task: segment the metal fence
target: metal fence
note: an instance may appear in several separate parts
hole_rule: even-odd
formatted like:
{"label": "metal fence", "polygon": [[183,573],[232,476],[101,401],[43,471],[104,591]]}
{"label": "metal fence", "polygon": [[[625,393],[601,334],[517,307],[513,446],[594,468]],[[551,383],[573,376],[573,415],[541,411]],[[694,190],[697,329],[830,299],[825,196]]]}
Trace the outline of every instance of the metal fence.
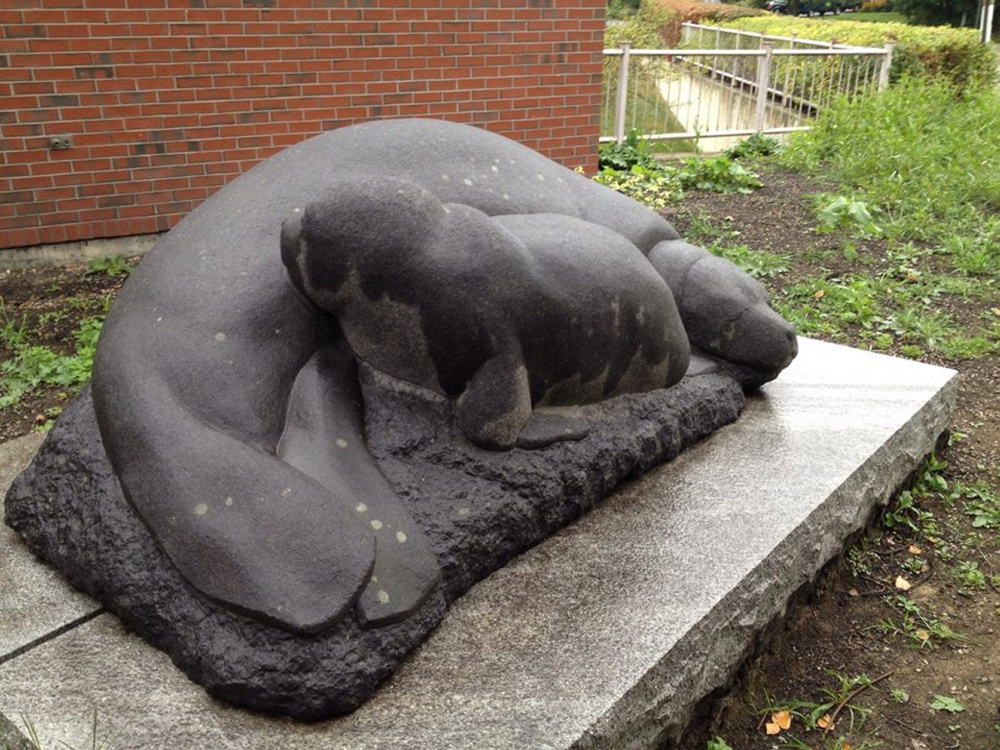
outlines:
{"label": "metal fence", "polygon": [[776,134],[808,129],[810,119],[837,98],[886,88],[893,51],[891,43],[884,48],[866,48],[685,23],[682,28],[682,42],[677,49],[632,49],[626,43],[619,49],[605,49],[604,84],[601,142],[623,141],[627,132],[634,128],[651,140],[659,141],[716,138],[738,138],[757,132]]}

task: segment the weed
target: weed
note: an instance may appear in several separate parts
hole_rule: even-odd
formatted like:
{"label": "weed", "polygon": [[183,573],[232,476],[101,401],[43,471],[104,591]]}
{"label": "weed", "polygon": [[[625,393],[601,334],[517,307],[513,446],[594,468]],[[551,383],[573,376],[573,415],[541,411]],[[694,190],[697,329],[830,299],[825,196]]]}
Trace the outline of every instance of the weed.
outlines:
{"label": "weed", "polygon": [[819,223],[817,231],[821,233],[828,233],[836,231],[845,231],[865,235],[876,235],[881,234],[882,230],[875,222],[872,213],[874,209],[864,201],[848,196],[824,193],[813,196],[814,205]]}
{"label": "weed", "polygon": [[987,580],[986,576],[979,568],[977,563],[973,562],[963,562],[958,565],[953,574],[953,578],[961,592],[976,591],[984,591],[987,585]]}
{"label": "weed", "polygon": [[774,155],[780,151],[782,147],[777,139],[759,133],[755,133],[741,141],[731,148],[723,152],[725,156],[734,159]]}
{"label": "weed", "polygon": [[617,171],[629,171],[635,166],[639,166],[656,171],[660,171],[660,165],[651,151],[649,141],[641,137],[640,131],[632,127],[623,143],[610,143],[601,145],[599,149],[599,168],[604,169],[611,169]]}
{"label": "weed", "polygon": [[729,260],[757,279],[765,278],[771,279],[788,271],[788,256],[761,251],[755,251],[744,245],[712,245],[708,249],[714,254]]}
{"label": "weed", "polygon": [[119,254],[114,256],[97,258],[90,260],[87,265],[87,273],[92,274],[103,273],[111,277],[130,274],[133,268],[127,261],[124,256]]}
{"label": "weed", "polygon": [[719,737],[711,738],[707,743],[706,750],[733,750],[731,746],[726,741]]}
{"label": "weed", "polygon": [[16,329],[0,329],[0,336],[13,351],[14,356],[0,364],[0,408],[7,408],[19,402],[24,395],[43,385],[67,388],[82,385],[90,376],[98,338],[104,318],[84,318],[74,332],[75,350],[73,355],[61,355],[44,346],[30,345],[24,334],[23,327]]}
{"label": "weed", "polygon": [[890,692],[892,699],[896,702],[902,704],[908,703],[910,699],[909,693],[904,689],[896,687],[892,687]]}
{"label": "weed", "polygon": [[633,199],[645,204],[655,210],[663,209],[670,203],[679,199],[682,195],[682,190],[676,179],[658,172],[653,172],[635,165],[630,171],[624,172],[606,168],[595,177],[596,181]]}
{"label": "weed", "polygon": [[972,518],[972,526],[978,529],[1000,529],[1000,495],[994,492],[986,482],[981,480],[976,485],[969,485],[961,484],[956,486],[955,490],[958,495],[966,500],[965,505],[965,513]]}
{"label": "weed", "polygon": [[902,617],[898,623],[890,617],[876,622],[875,628],[890,636],[903,636],[919,648],[934,648],[935,644],[934,639],[942,641],[964,640],[966,635],[954,631],[934,617],[924,613],[917,604],[904,595],[898,594],[887,600],[888,604],[899,612]]}
{"label": "weed", "polygon": [[748,194],[763,186],[757,175],[733,159],[724,155],[710,158],[694,158],[685,160],[683,168],[678,175],[684,188],[694,188],[725,193],[737,193]]}
{"label": "weed", "polygon": [[[90,725],[90,738],[86,745],[78,748],[61,740],[56,742],[67,750],[114,750],[121,738],[125,728],[114,731],[109,730],[102,738],[98,728],[98,710],[94,709]],[[44,750],[36,725],[23,713],[20,718],[26,732],[28,742],[34,750]]]}
{"label": "weed", "polygon": [[953,714],[965,711],[965,706],[955,699],[949,696],[939,695],[936,694],[930,704],[931,709],[938,711],[945,711]]}

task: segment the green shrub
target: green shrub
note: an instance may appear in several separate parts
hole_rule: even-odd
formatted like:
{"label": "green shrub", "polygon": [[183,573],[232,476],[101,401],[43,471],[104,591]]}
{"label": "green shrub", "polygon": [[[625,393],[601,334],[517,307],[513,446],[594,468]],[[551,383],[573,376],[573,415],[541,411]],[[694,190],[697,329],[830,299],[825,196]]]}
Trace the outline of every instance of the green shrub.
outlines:
{"label": "green shrub", "polygon": [[997,80],[997,58],[987,46],[979,44],[977,30],[948,27],[922,27],[903,24],[821,20],[787,17],[763,16],[724,22],[718,25],[754,32],[822,41],[835,40],[842,44],[870,47],[882,47],[889,41],[895,41],[896,45],[890,77],[895,80],[906,74],[926,76],[942,76],[961,89],[969,87],[993,85]]}

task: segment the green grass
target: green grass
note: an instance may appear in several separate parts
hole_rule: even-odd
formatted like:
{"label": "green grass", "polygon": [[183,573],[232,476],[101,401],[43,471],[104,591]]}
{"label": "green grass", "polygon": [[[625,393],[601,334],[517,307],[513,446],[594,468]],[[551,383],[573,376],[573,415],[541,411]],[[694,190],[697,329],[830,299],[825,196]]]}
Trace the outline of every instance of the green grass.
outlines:
{"label": "green grass", "polygon": [[895,12],[854,12],[850,13],[845,13],[838,16],[832,15],[817,17],[824,20],[831,20],[867,22],[876,23],[892,23],[909,24],[908,19],[903,14]]}
{"label": "green grass", "polygon": [[908,79],[883,94],[839,102],[820,117],[813,130],[792,139],[781,160],[788,167],[839,181],[885,211],[885,228],[888,234],[901,238],[946,243],[959,236],[968,242],[993,245],[1000,237],[1000,149],[995,148],[1000,127],[1000,93],[987,88],[960,95],[946,83]]}

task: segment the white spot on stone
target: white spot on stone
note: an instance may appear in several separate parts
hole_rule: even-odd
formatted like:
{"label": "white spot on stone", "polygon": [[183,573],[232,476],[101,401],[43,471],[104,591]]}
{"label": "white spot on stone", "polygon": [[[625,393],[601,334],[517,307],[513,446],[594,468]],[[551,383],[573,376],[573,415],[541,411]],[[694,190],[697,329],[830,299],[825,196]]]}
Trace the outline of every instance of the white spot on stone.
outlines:
{"label": "white spot on stone", "polygon": [[376,575],[372,575],[370,580],[371,580],[372,583],[377,583],[378,581],[378,579]]}
{"label": "white spot on stone", "polygon": [[338,438],[334,441],[337,448],[343,449],[347,448],[349,444],[348,441],[342,438]]}
{"label": "white spot on stone", "polygon": [[450,179],[449,175],[445,174],[443,174],[442,173],[441,178],[443,181],[450,181]]}
{"label": "white spot on stone", "polygon": [[163,316],[161,316],[157,318],[157,322],[161,322],[163,318],[161,317]]}
{"label": "white spot on stone", "polygon": [[395,536],[398,542],[402,544],[407,541],[407,537],[405,533],[401,531],[397,531]]}
{"label": "white spot on stone", "polygon": [[291,493],[291,488],[284,488],[281,493],[282,497],[288,497]]}
{"label": "white spot on stone", "polygon": [[464,508],[460,508],[458,512],[459,516],[465,517],[469,515],[471,511],[466,507],[462,507]]}
{"label": "white spot on stone", "polygon": [[203,503],[199,503],[194,506],[194,511],[195,515],[202,516],[208,512],[208,508],[207,504]]}
{"label": "white spot on stone", "polygon": [[226,336],[223,332],[219,332],[215,334],[215,340],[218,342],[223,342],[226,340]]}
{"label": "white spot on stone", "polygon": [[377,594],[378,601],[382,604],[388,604],[390,600],[390,596],[384,589],[380,589]]}
{"label": "white spot on stone", "polygon": [[536,174],[537,178],[541,181],[544,181],[545,179],[543,175],[541,174]]}
{"label": "white spot on stone", "polygon": [[294,214],[295,213],[300,213],[301,211],[301,209],[297,207],[293,209]]}
{"label": "white spot on stone", "polygon": [[469,178],[464,178],[463,181],[466,186],[472,186],[473,184],[472,180],[468,179]]}
{"label": "white spot on stone", "polygon": [[372,528],[376,530],[380,530],[383,526],[383,524],[380,520],[374,519],[370,522],[372,527]]}
{"label": "white spot on stone", "polygon": [[234,502],[232,497],[227,497],[225,500],[225,505],[228,507],[232,507]]}
{"label": "white spot on stone", "polygon": [[365,503],[359,501],[355,508],[356,512],[361,513],[365,513],[368,509]]}
{"label": "white spot on stone", "polygon": [[502,197],[505,200],[509,200],[510,198],[508,194],[504,193],[503,192]]}
{"label": "white spot on stone", "polygon": [[451,210],[446,206],[442,206],[443,209],[446,214],[451,213]]}
{"label": "white spot on stone", "polygon": [[495,165],[491,166],[491,172],[497,173],[499,170],[497,166]]}

